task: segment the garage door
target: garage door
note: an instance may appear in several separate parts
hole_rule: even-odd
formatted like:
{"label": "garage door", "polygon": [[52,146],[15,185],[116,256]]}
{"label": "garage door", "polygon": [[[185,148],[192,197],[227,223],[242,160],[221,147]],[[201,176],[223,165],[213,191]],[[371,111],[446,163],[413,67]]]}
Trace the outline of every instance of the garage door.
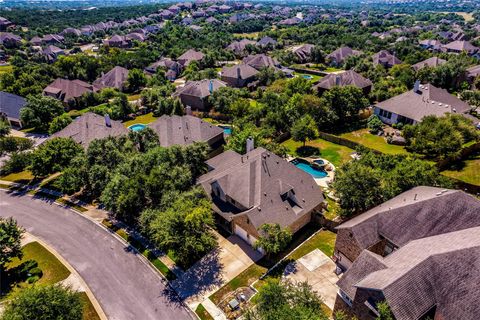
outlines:
{"label": "garage door", "polygon": [[246,231],[242,228],[237,225],[235,225],[235,234],[237,235],[246,242],[251,245],[253,245],[253,244],[249,236],[248,235],[247,231]]}

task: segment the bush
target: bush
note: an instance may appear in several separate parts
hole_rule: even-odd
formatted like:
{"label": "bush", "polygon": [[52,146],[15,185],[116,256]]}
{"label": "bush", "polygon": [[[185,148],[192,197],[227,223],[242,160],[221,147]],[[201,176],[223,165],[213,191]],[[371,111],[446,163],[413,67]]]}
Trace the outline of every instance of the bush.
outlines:
{"label": "bush", "polygon": [[38,276],[32,276],[30,277],[25,281],[29,284],[31,284],[36,282],[41,278]]}
{"label": "bush", "polygon": [[29,270],[29,275],[30,273],[31,277],[36,276],[39,278],[41,278],[43,276],[43,272],[39,267],[35,267]]}
{"label": "bush", "polygon": [[1,175],[7,175],[11,173],[13,173],[20,172],[24,170],[29,166],[31,162],[32,154],[28,152],[15,152],[11,154],[10,159],[7,160],[2,167],[0,171]]}
{"label": "bush", "polygon": [[26,274],[30,272],[30,270],[34,269],[38,267],[38,265],[37,261],[33,260],[27,260],[21,265],[20,274]]}
{"label": "bush", "polygon": [[33,147],[33,140],[26,138],[9,136],[7,137],[0,138],[0,155],[4,153],[7,153],[23,151],[30,149]]}
{"label": "bush", "polygon": [[383,122],[381,121],[377,115],[373,114],[368,119],[367,125],[369,129],[370,133],[375,134],[382,130],[383,126]]}

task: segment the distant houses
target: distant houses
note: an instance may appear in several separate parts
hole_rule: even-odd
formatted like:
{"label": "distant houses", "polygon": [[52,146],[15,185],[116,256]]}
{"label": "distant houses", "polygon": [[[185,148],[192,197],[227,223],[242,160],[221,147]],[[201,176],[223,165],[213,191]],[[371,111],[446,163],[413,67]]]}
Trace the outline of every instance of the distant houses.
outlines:
{"label": "distant houses", "polygon": [[27,105],[27,101],[23,97],[13,94],[1,91],[0,92],[0,119],[4,119],[8,121],[12,126],[22,128],[22,123],[20,119],[20,110]]}
{"label": "distant houses", "polygon": [[437,88],[430,84],[421,85],[417,82],[414,89],[384,101],[376,104],[374,108],[374,112],[384,123],[391,124],[395,124],[399,123],[406,124],[412,124],[420,122],[426,116],[433,115],[442,116],[448,113],[467,114],[472,108],[465,102],[452,95],[447,91],[441,88]]}
{"label": "distant houses", "polygon": [[16,47],[20,45],[22,41],[22,39],[20,36],[7,32],[3,32],[1,33],[0,34],[0,45],[2,45],[6,47],[7,48],[12,48]]}
{"label": "distant houses", "polygon": [[360,51],[349,48],[351,47],[344,46],[346,47],[341,47],[329,54],[325,57],[326,59],[330,64],[338,66],[343,64],[348,57],[353,56],[361,55],[363,53]]}
{"label": "distant houses", "polygon": [[422,319],[475,319],[480,313],[480,307],[476,302],[478,298],[477,281],[480,277],[480,269],[476,267],[480,253],[480,201],[474,197],[461,191],[429,187],[416,187],[340,225],[337,229],[334,257],[339,270],[345,272],[337,283],[339,290],[335,303],[334,312],[341,310],[360,319],[376,319],[379,313],[376,305],[384,300],[387,304],[394,318],[399,320]]}
{"label": "distant houses", "polygon": [[233,42],[226,47],[226,49],[232,51],[235,55],[240,56],[244,55],[247,52],[246,49],[248,45],[255,46],[257,42],[247,39],[241,39],[243,40],[235,41]]}
{"label": "distant houses", "polygon": [[311,58],[312,50],[314,49],[314,45],[310,44],[304,44],[299,46],[295,46],[290,49],[296,57],[298,61],[302,63],[309,62]]}
{"label": "distant houses", "polygon": [[243,59],[243,63],[248,65],[258,70],[260,70],[264,68],[275,68],[280,66],[280,64],[275,58],[271,58],[271,57],[264,54],[258,54],[254,55],[250,55],[246,57]]}
{"label": "distant houses", "polygon": [[145,68],[144,70],[147,74],[152,75],[156,73],[159,68],[164,70],[166,72],[165,74],[166,78],[170,81],[173,81],[181,74],[182,70],[182,66],[177,62],[169,58],[163,58]]}
{"label": "distant houses", "polygon": [[183,105],[189,106],[193,109],[202,111],[207,110],[209,106],[208,97],[215,91],[222,87],[224,87],[228,84],[220,80],[216,79],[205,79],[198,81],[188,81],[185,86],[177,89],[177,91],[172,95],[179,98]]}
{"label": "distant houses", "polygon": [[321,93],[326,90],[329,90],[334,87],[353,86],[361,89],[367,95],[371,90],[373,85],[371,81],[356,72],[352,70],[349,70],[341,73],[329,74],[320,80],[313,88],[317,90],[320,94]]}
{"label": "distant houses", "polygon": [[312,176],[296,167],[291,163],[262,148],[253,149],[253,141],[249,141],[247,149],[247,153],[242,155],[232,151],[227,151],[207,161],[210,171],[198,179],[199,183],[213,202],[213,210],[218,214],[221,226],[229,232],[238,236],[252,246],[260,236],[259,228],[265,223],[278,224],[283,228],[287,228],[294,233],[311,221],[314,214],[322,211],[324,199],[322,192],[314,180]]}
{"label": "distant houses", "polygon": [[413,65],[412,66],[415,71],[418,71],[426,67],[436,68],[437,67],[446,63],[447,61],[443,59],[436,57],[432,57],[417,63]]}
{"label": "distant houses", "polygon": [[114,137],[128,134],[129,130],[119,121],[111,120],[108,115],[102,116],[90,112],[89,111],[76,119],[65,128],[53,134],[50,139],[58,137],[71,138],[76,142],[86,149],[93,140],[98,139],[106,138],[110,136]]}
{"label": "distant houses", "polygon": [[386,68],[390,68],[394,66],[395,65],[400,64],[403,62],[395,56],[391,54],[387,51],[385,50],[381,50],[381,51],[377,53],[372,56],[374,66],[381,65],[385,67]]}
{"label": "distant houses", "polygon": [[183,54],[177,58],[178,63],[183,67],[184,67],[188,66],[191,62],[196,61],[200,61],[206,56],[201,52],[197,51],[193,49],[190,49]]}

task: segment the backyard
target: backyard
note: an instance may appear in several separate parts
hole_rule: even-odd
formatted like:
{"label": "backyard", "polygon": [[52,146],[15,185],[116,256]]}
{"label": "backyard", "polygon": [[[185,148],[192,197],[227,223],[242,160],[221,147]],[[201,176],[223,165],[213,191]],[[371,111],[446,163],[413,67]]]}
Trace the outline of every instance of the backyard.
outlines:
{"label": "backyard", "polygon": [[154,116],[152,112],[148,113],[140,116],[137,116],[135,119],[124,122],[124,124],[127,128],[128,127],[135,124],[148,124],[156,120],[158,118],[154,117]]}
{"label": "backyard", "polygon": [[388,144],[383,136],[379,136],[372,134],[366,129],[361,129],[352,132],[344,133],[339,135],[339,137],[358,143],[362,145],[371,149],[379,151],[386,154],[408,154],[408,151],[402,146]]}
{"label": "backyard", "polygon": [[[312,150],[312,155],[318,156],[330,161],[333,165],[337,167],[346,162],[351,160],[350,154],[354,152],[354,150],[344,146],[340,145],[321,139],[315,139],[317,140],[308,141],[306,145],[308,149]],[[290,139],[282,143],[287,149],[289,154],[293,156],[303,156],[305,155],[301,152],[307,148],[302,148],[303,144],[301,142],[297,142],[292,139]]]}
{"label": "backyard", "polygon": [[460,180],[471,184],[480,186],[480,153],[471,156],[465,160],[460,162],[456,164],[452,167],[445,171],[441,172],[445,176]]}
{"label": "backyard", "polygon": [[13,71],[13,67],[10,65],[3,65],[1,66],[0,67],[0,74],[11,72]]}

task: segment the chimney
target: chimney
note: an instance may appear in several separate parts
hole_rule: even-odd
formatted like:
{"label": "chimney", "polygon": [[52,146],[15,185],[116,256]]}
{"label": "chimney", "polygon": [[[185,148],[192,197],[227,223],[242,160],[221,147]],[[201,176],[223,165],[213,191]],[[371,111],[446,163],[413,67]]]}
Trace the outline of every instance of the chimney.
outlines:
{"label": "chimney", "polygon": [[192,115],[192,110],[191,106],[186,106],[185,110],[185,114],[188,115]]}
{"label": "chimney", "polygon": [[252,137],[248,137],[250,138],[247,138],[246,143],[246,153],[250,152],[250,151],[254,150],[255,146],[254,148],[254,139]]}
{"label": "chimney", "polygon": [[237,80],[237,85],[240,86],[241,75],[241,71],[240,66],[235,67],[238,69],[236,69],[237,71],[237,77],[236,82]]}
{"label": "chimney", "polygon": [[416,80],[414,86],[414,92],[417,93],[421,93],[420,88],[420,80]]}
{"label": "chimney", "polygon": [[335,81],[335,85],[338,86],[340,86],[341,80],[340,76],[338,75],[336,75]]}
{"label": "chimney", "polygon": [[109,114],[105,114],[104,117],[105,121],[105,125],[108,127],[111,127],[111,120]]}
{"label": "chimney", "polygon": [[213,92],[213,79],[212,79],[210,80],[209,81],[209,91],[211,95]]}

